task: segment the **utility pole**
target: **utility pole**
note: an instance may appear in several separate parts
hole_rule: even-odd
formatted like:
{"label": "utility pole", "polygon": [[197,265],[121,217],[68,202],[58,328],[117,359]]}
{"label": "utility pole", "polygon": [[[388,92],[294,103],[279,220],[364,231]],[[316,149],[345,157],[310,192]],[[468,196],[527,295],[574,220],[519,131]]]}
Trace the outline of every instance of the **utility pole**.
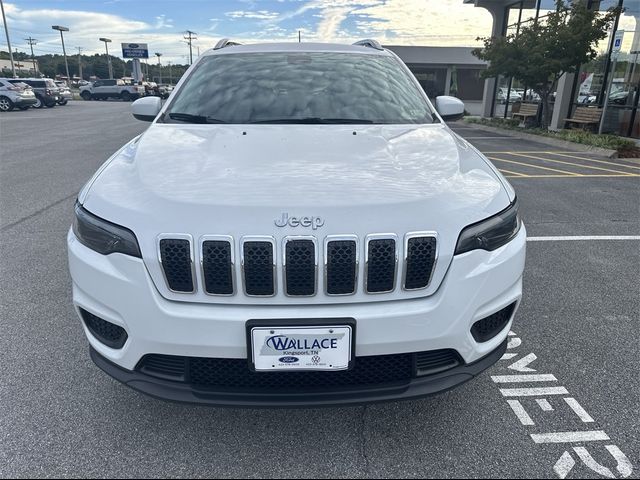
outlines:
{"label": "utility pole", "polygon": [[82,64],[81,59],[81,55],[82,47],[77,47],[78,51],[78,61],[79,79],[82,80],[83,80]]}
{"label": "utility pole", "polygon": [[24,40],[26,40],[31,49],[31,57],[33,65],[33,68],[36,75],[38,74],[38,70],[35,59],[34,55],[33,46],[38,42],[37,40],[30,37]]}
{"label": "utility pole", "polygon": [[194,63],[193,62],[192,53],[192,42],[197,39],[196,35],[198,33],[188,30],[185,32],[184,39],[188,41],[187,42],[189,46],[189,54],[190,64]]}
{"label": "utility pole", "polygon": [[171,85],[173,84],[172,79],[172,68],[171,70],[172,62],[170,61],[168,61],[169,73],[169,84]]}
{"label": "utility pole", "polygon": [[5,30],[8,48],[10,59],[13,77],[16,78],[16,74],[14,62],[13,55],[11,48],[9,33],[6,20],[4,8],[2,0],[0,0],[0,8],[2,13],[4,29]]}
{"label": "utility pole", "polygon": [[69,32],[69,28],[61,26],[55,25],[51,28],[60,32],[61,39],[65,64],[67,79],[70,83],[71,79],[69,73],[68,63],[67,59],[65,46],[64,42],[63,33],[65,31]]}
{"label": "utility pole", "polygon": [[160,57],[162,56],[162,53],[155,52],[156,57],[157,55],[158,61],[159,75],[159,79],[158,83],[161,84],[162,82],[162,74],[161,70],[162,66],[161,65],[161,61]]}

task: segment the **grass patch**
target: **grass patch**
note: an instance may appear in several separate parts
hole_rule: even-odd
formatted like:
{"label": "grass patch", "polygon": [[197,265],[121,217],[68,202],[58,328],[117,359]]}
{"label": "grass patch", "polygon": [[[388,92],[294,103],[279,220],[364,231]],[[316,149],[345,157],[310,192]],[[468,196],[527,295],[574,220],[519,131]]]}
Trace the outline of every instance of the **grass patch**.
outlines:
{"label": "grass patch", "polygon": [[620,158],[640,157],[640,149],[634,141],[614,135],[606,134],[601,135],[582,130],[574,129],[569,129],[558,131],[559,132],[545,130],[540,128],[525,128],[519,127],[519,120],[498,118],[489,119],[476,117],[468,117],[464,119],[466,123],[485,125],[509,130],[513,130],[572,142],[585,145],[607,149],[616,150]]}

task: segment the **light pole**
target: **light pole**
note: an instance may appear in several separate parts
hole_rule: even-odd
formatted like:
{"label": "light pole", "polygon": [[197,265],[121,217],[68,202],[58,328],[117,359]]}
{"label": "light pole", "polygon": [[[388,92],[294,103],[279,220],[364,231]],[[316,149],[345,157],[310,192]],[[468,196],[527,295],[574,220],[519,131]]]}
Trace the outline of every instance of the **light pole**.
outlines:
{"label": "light pole", "polygon": [[69,73],[68,63],[67,59],[66,52],[63,35],[63,32],[68,31],[70,30],[66,27],[54,25],[51,29],[58,30],[60,33],[63,50],[63,52],[65,63],[66,73],[67,77],[67,81],[70,82],[71,80]]}
{"label": "light pole", "polygon": [[11,48],[9,33],[7,26],[6,20],[3,3],[2,0],[0,0],[0,7],[3,19],[4,30],[5,30],[8,48],[10,59],[12,71],[12,74],[15,79],[16,76],[15,66],[14,63],[13,54]]}
{"label": "light pole", "polygon": [[112,65],[108,50],[108,45],[112,40],[108,38],[99,38],[99,40],[105,43],[106,52],[108,64],[109,79],[113,79],[113,72]]}

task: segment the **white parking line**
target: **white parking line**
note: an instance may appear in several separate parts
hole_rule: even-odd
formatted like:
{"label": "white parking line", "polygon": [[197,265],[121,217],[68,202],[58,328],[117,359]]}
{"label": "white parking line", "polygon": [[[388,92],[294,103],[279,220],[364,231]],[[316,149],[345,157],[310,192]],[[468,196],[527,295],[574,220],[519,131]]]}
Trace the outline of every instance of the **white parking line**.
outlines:
{"label": "white parking line", "polygon": [[610,437],[603,431],[577,431],[573,432],[558,432],[539,434],[530,434],[531,437],[535,443],[567,443],[578,442],[595,441],[610,440]]}
{"label": "white parking line", "polygon": [[640,240],[640,235],[632,235],[608,236],[605,235],[601,236],[551,236],[531,237],[527,237],[527,242],[552,241],[608,241],[612,240],[617,241],[630,241],[628,240],[636,241]]}
{"label": "white parking line", "polygon": [[494,383],[512,383],[535,382],[540,382],[557,381],[556,377],[552,374],[539,374],[523,375],[518,374],[514,375],[505,375],[491,376]]}

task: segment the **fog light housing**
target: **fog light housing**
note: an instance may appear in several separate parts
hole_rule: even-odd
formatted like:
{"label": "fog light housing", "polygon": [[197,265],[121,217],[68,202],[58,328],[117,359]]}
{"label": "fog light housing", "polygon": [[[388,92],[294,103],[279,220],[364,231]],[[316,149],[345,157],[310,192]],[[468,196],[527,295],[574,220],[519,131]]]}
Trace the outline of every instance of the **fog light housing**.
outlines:
{"label": "fog light housing", "polygon": [[485,342],[493,338],[505,328],[512,316],[517,302],[513,302],[513,303],[497,312],[474,323],[471,329],[471,333],[476,342],[481,343]]}

